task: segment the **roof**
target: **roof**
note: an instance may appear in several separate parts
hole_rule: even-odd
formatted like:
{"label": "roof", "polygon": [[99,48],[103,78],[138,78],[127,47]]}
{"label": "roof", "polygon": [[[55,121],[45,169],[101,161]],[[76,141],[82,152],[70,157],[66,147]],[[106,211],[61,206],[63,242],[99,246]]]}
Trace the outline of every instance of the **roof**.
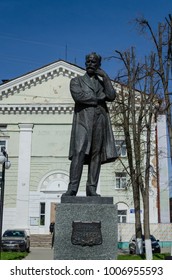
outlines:
{"label": "roof", "polygon": [[84,70],[85,69],[73,63],[68,62],[64,60],[60,59],[60,60],[55,61],[47,64],[43,66],[28,72],[22,75],[16,77],[12,79],[6,79],[2,80],[2,84],[1,82],[0,86],[8,83],[19,78],[35,72],[36,71],[43,69],[49,66],[57,63],[62,62],[66,63],[72,66],[75,66],[76,67]]}
{"label": "roof", "polygon": [[8,81],[0,85],[0,98],[1,100],[4,96],[7,97],[12,94],[14,94],[16,91],[19,92],[21,88],[23,91],[24,89],[41,82],[50,78],[52,79],[55,76],[62,75],[70,77],[74,77],[78,75],[82,75],[86,72],[85,71],[84,69],[74,64],[67,62],[63,60],[59,60],[52,63],[46,65],[42,67],[27,73]]}

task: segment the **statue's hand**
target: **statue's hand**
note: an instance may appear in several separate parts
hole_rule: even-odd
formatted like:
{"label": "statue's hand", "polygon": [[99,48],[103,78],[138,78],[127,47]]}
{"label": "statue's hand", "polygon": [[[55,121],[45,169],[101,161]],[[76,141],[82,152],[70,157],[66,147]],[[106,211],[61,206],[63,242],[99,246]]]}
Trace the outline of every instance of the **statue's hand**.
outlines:
{"label": "statue's hand", "polygon": [[103,78],[109,77],[108,76],[105,71],[99,68],[94,72],[97,74],[97,75]]}

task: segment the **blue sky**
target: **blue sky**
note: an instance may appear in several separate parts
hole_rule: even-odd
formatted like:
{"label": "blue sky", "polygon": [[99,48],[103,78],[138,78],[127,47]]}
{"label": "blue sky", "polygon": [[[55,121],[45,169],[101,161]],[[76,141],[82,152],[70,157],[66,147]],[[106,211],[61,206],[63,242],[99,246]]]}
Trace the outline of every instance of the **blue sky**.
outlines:
{"label": "blue sky", "polygon": [[[115,50],[123,51],[134,45],[139,56],[144,56],[150,48],[151,43],[147,37],[139,35],[134,22],[135,17],[144,16],[149,20],[152,26],[156,27],[159,21],[164,21],[165,17],[172,12],[172,0],[124,0],[122,1],[110,0],[14,0],[0,0],[0,80],[14,78],[36,69],[59,59],[65,60],[83,67],[85,62],[85,55],[94,50],[104,58],[113,55]],[[102,66],[113,79],[120,66],[115,59],[108,61],[103,61]]]}

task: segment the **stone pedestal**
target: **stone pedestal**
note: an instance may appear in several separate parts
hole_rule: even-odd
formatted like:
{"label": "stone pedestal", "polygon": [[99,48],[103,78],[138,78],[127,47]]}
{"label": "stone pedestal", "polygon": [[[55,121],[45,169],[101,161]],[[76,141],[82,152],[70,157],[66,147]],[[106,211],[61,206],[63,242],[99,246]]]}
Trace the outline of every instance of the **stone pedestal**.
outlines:
{"label": "stone pedestal", "polygon": [[[54,250],[54,260],[104,260],[117,259],[118,230],[117,225],[117,207],[113,203],[113,197],[62,197],[61,204],[57,204],[56,215],[55,229]],[[79,238],[82,242],[78,245],[72,243],[73,241],[73,234],[77,236],[79,233]],[[101,234],[102,240],[98,244],[94,244],[96,234],[99,235]],[[78,225],[74,230],[73,225],[77,224],[79,222],[79,231],[81,225],[81,232],[78,233]],[[96,224],[100,225],[99,232],[93,229]],[[93,244],[90,245],[87,241],[87,236],[89,240],[93,240]]]}

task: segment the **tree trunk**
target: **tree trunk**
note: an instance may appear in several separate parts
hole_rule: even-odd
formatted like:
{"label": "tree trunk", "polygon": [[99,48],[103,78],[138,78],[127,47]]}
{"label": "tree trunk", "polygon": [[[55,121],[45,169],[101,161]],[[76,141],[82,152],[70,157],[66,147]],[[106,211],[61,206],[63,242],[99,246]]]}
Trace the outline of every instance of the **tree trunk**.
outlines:
{"label": "tree trunk", "polygon": [[137,181],[136,179],[134,183],[133,181],[133,194],[134,200],[133,198],[135,210],[135,225],[136,243],[136,254],[141,255],[143,252],[142,232],[141,216],[140,211],[140,193],[139,186]]}
{"label": "tree trunk", "polygon": [[150,235],[150,231],[149,216],[149,195],[147,190],[145,190],[144,197],[143,196],[144,210],[144,228],[145,244],[145,248],[146,258],[147,260],[151,260],[153,259],[152,250]]}

